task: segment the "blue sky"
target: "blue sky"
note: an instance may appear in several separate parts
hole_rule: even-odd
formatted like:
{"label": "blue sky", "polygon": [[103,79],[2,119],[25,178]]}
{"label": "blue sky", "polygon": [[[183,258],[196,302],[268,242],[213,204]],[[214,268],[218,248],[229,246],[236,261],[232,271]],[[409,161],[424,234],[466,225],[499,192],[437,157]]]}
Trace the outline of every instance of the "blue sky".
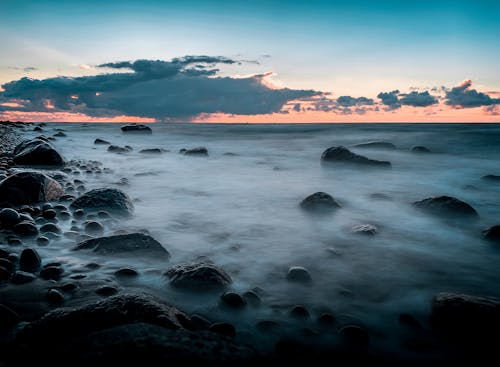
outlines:
{"label": "blue sky", "polygon": [[[95,70],[82,69],[80,65],[95,65],[116,61],[142,59],[165,60],[186,55],[219,55],[240,60],[259,61],[240,65],[221,65],[221,75],[246,75],[271,71],[277,84],[296,89],[312,89],[342,95],[374,97],[382,91],[400,90],[408,91],[410,87],[428,88],[455,85],[465,79],[472,79],[475,86],[485,91],[500,90],[499,60],[500,56],[500,1],[358,1],[269,1],[151,1],[114,1],[0,0],[0,84],[26,76],[44,78],[60,75],[74,76],[95,74]],[[23,70],[31,66],[38,70]]]}

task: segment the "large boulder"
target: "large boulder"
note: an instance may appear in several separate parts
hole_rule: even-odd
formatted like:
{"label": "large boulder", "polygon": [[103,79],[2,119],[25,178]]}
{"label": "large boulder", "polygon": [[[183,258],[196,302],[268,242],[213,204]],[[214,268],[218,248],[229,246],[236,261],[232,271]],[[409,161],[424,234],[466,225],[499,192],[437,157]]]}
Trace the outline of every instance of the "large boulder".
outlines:
{"label": "large boulder", "polygon": [[341,163],[345,164],[366,166],[379,167],[390,167],[391,163],[387,161],[374,160],[354,153],[345,147],[341,146],[337,146],[335,147],[331,147],[325,150],[322,154],[321,158],[322,162],[333,163]]}
{"label": "large boulder", "polygon": [[470,217],[478,217],[478,214],[474,208],[468,204],[454,197],[446,196],[440,196],[436,197],[432,197],[421,200],[413,203],[414,206],[425,211],[435,215],[445,215],[449,216]]}
{"label": "large boulder", "polygon": [[303,199],[300,205],[301,208],[308,211],[331,211],[342,207],[331,195],[323,192],[316,192]]}
{"label": "large boulder", "polygon": [[128,125],[121,127],[122,132],[125,133],[131,133],[148,134],[152,134],[152,129],[148,126],[141,124],[130,124],[132,125]]}
{"label": "large boulder", "polygon": [[133,212],[133,205],[131,200],[127,194],[120,190],[111,188],[102,188],[89,191],[79,197],[71,203],[70,208],[75,209],[84,209],[88,211],[96,211],[105,210],[112,213],[121,215],[130,216]]}
{"label": "large boulder", "polygon": [[196,148],[186,149],[181,149],[179,152],[182,154],[190,156],[208,156],[208,151],[206,147],[194,147]]}
{"label": "large boulder", "polygon": [[57,200],[64,194],[64,190],[58,182],[41,173],[33,172],[21,172],[8,177],[1,182],[0,183],[0,202],[9,202],[15,205],[31,204],[32,203]]}
{"label": "large boulder", "polygon": [[496,182],[500,182],[500,175],[489,174],[481,177],[481,179],[485,181]]}
{"label": "large boulder", "polygon": [[166,271],[165,275],[170,278],[170,285],[181,288],[204,290],[218,288],[223,288],[230,284],[232,281],[231,277],[221,268],[209,262],[202,261],[202,262],[185,263],[174,266]]}
{"label": "large boulder", "polygon": [[151,256],[157,258],[167,258],[170,256],[168,252],[160,243],[150,236],[140,233],[131,233],[133,234],[117,235],[91,239],[81,242],[73,250],[91,250],[97,254],[106,255],[114,255],[116,254],[134,256]]}
{"label": "large boulder", "polygon": [[393,150],[397,149],[396,148],[396,147],[393,143],[382,141],[371,141],[373,142],[360,143],[353,146],[355,148],[380,149]]}
{"label": "large boulder", "polygon": [[484,238],[485,238],[492,241],[500,242],[500,225],[494,225],[482,231]]}
{"label": "large boulder", "polygon": [[41,166],[62,166],[66,163],[64,159],[49,143],[39,139],[35,139],[22,142],[14,149],[13,154],[14,155],[13,159],[14,163],[18,165]]}

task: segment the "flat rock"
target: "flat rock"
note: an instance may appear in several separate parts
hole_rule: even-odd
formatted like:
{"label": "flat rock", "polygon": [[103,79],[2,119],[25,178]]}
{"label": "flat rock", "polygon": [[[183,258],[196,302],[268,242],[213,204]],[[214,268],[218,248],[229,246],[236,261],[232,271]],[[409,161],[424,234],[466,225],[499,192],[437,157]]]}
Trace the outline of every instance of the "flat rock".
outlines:
{"label": "flat rock", "polygon": [[203,147],[194,147],[196,148],[186,149],[181,149],[180,152],[182,154],[192,156],[208,156],[208,152],[207,148]]}
{"label": "flat rock", "polygon": [[132,124],[121,127],[121,129],[123,133],[131,133],[148,134],[152,134],[152,129],[148,126],[141,124]]}
{"label": "flat rock", "polygon": [[115,153],[126,153],[131,151],[131,149],[126,147],[123,147],[115,145],[110,145],[107,150],[107,151]]}
{"label": "flat rock", "polygon": [[496,182],[500,182],[500,175],[497,175],[489,174],[481,177],[481,179],[485,181]]}
{"label": "flat rock", "polygon": [[97,145],[110,145],[111,143],[105,140],[98,138],[96,140],[95,138],[94,144]]}
{"label": "flat rock", "polygon": [[64,193],[62,186],[55,180],[41,173],[33,172],[21,172],[8,177],[0,182],[0,202],[9,202],[15,205],[29,204],[34,203],[48,201],[58,200]]}
{"label": "flat rock", "polygon": [[437,197],[432,197],[421,200],[413,203],[414,206],[432,214],[439,215],[457,216],[464,217],[478,217],[478,214],[474,208],[468,204],[454,197],[446,196],[439,196]]}
{"label": "flat rock", "polygon": [[171,285],[176,287],[183,288],[204,290],[206,289],[223,288],[230,284],[232,281],[231,277],[221,268],[209,262],[196,262],[192,263],[187,263],[174,266],[164,274],[169,277]]}
{"label": "flat rock", "polygon": [[54,147],[47,142],[37,139],[25,141],[15,147],[13,154],[14,154],[13,160],[16,165],[42,166],[64,166],[65,162],[64,158],[56,151]]}
{"label": "flat rock", "polygon": [[12,276],[10,281],[14,284],[23,284],[28,283],[35,280],[36,276],[31,273],[22,271],[16,271]]}
{"label": "flat rock", "polygon": [[133,205],[131,200],[127,194],[120,190],[112,188],[102,188],[89,191],[79,197],[70,204],[70,208],[74,210],[77,209],[84,209],[88,211],[96,211],[105,210],[112,213],[127,216],[133,215]]}
{"label": "flat rock", "polygon": [[431,150],[423,146],[415,146],[411,148],[411,150],[412,152],[421,154],[421,153],[425,154],[426,153],[431,153]]}
{"label": "flat rock", "polygon": [[337,146],[335,147],[331,147],[325,150],[322,154],[321,158],[322,162],[335,163],[341,163],[346,164],[363,166],[380,167],[391,167],[391,163],[387,161],[382,161],[370,159],[361,155],[355,154],[345,147],[341,146]]}
{"label": "flat rock", "polygon": [[158,155],[163,153],[163,150],[158,148],[151,148],[147,149],[143,149],[139,151],[139,153],[144,154],[154,155]]}
{"label": "flat rock", "polygon": [[98,254],[105,255],[115,255],[142,256],[146,256],[165,259],[170,257],[169,253],[160,243],[150,236],[140,233],[133,233],[131,234],[119,235],[90,239],[80,243],[73,250],[90,250]]}
{"label": "flat rock", "polygon": [[355,148],[379,149],[394,150],[395,150],[396,146],[392,143],[383,141],[373,141],[371,142],[360,143],[352,146]]}

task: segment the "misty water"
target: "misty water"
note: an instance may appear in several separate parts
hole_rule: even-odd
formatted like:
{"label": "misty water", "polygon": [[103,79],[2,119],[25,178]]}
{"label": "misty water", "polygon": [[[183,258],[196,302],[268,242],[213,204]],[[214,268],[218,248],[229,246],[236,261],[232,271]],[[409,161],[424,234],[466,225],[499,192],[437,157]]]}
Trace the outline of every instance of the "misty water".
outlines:
{"label": "misty water", "polygon": [[[314,319],[325,310],[333,312],[340,325],[352,322],[368,326],[376,346],[397,346],[400,329],[397,316],[403,312],[412,314],[426,326],[431,299],[437,292],[448,291],[500,297],[498,264],[500,260],[500,248],[482,239],[481,230],[500,222],[500,185],[479,179],[485,174],[500,174],[500,126],[481,124],[401,124],[325,125],[317,124],[281,125],[153,124],[153,135],[123,135],[118,124],[48,124],[47,131],[63,128],[68,136],[52,143],[68,159],[97,160],[113,171],[109,175],[81,174],[88,188],[115,187],[124,190],[134,200],[135,212],[132,218],[106,227],[106,235],[118,229],[146,230],[171,253],[169,262],[135,258],[103,258],[69,250],[75,242],[64,238],[40,249],[42,256],[67,263],[69,268],[77,269],[90,261],[97,261],[104,266],[93,276],[107,277],[115,269],[124,265],[138,269],[141,275],[119,285],[153,292],[184,310],[204,315],[212,320],[234,322],[241,335],[253,335],[257,320],[279,320],[292,330],[308,327],[314,329]],[[171,287],[162,272],[171,266],[205,256],[226,270],[233,279],[232,289],[241,293],[258,286],[263,292],[262,307],[230,312],[218,307],[220,293],[185,292]],[[397,150],[349,148],[370,158],[391,161],[392,169],[368,170],[357,167],[325,167],[320,164],[321,153],[330,146],[355,144],[381,140],[397,145]],[[472,205],[480,215],[479,220],[458,222],[424,213],[413,207],[411,202],[437,195],[454,196]],[[343,206],[332,214],[312,215],[299,209],[300,200],[317,191],[328,192]],[[310,271],[313,281],[305,285],[287,282],[286,271],[292,265],[304,266]],[[301,323],[288,317],[289,308],[300,303],[311,311],[311,321]],[[92,144],[97,137],[121,146],[129,145],[135,149],[127,154],[108,153],[106,147]],[[375,237],[352,233],[352,226],[365,223],[378,226]],[[206,146],[210,157],[183,156],[178,149]],[[138,153],[143,148],[163,148],[171,151],[155,156]],[[432,154],[416,154],[410,150],[415,145],[428,146]],[[121,178],[128,178],[129,186],[117,186]],[[374,193],[385,194],[386,198],[372,198]],[[66,231],[70,223],[61,223]]]}

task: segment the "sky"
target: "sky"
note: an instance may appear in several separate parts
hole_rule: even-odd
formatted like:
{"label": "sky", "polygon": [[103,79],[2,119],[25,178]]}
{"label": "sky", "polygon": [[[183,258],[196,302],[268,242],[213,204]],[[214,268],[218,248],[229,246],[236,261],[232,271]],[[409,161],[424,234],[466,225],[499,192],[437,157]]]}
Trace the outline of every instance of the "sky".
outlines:
{"label": "sky", "polygon": [[291,1],[266,0],[240,1],[80,0],[65,1],[45,0],[0,0],[0,119],[31,121],[56,121],[289,122],[500,122],[500,1],[433,0],[407,1],[321,0]]}

